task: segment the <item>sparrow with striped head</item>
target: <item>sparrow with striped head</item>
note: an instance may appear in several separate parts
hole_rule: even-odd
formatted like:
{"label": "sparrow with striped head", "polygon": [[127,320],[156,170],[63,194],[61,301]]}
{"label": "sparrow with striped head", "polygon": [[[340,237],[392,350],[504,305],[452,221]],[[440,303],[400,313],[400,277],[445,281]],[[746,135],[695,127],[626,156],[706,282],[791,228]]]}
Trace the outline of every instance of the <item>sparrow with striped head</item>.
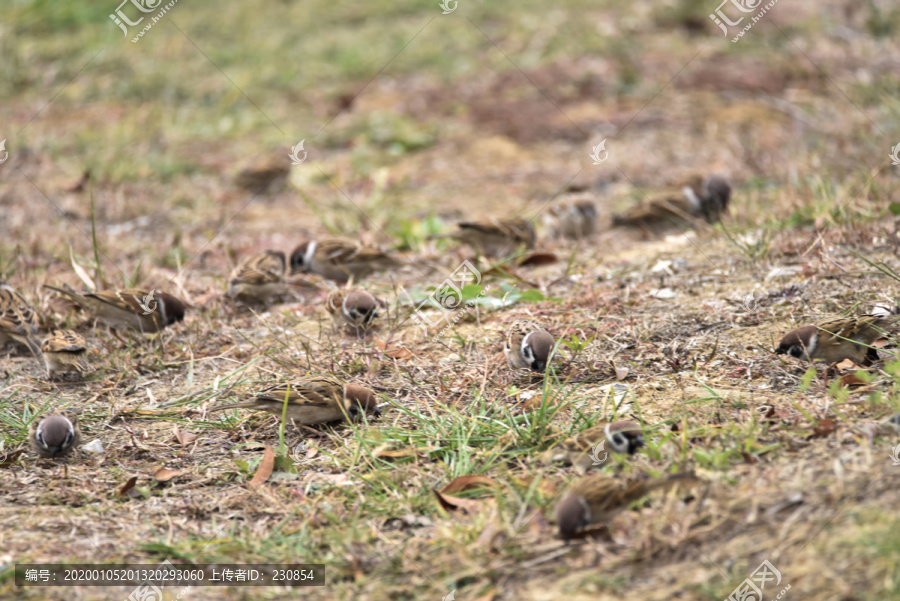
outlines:
{"label": "sparrow with striped head", "polygon": [[569,239],[580,240],[591,237],[596,232],[597,216],[597,209],[595,203],[590,199],[576,197],[569,199],[563,199],[550,206],[543,214],[543,222],[548,231],[549,237],[556,239]]}
{"label": "sparrow with striped head", "polygon": [[484,221],[460,222],[457,225],[458,230],[452,233],[429,236],[429,239],[451,238],[467,244],[487,256],[498,256],[512,254],[522,248],[530,249],[534,247],[536,239],[533,224],[528,220],[520,218],[504,219],[492,218]]}
{"label": "sparrow with striped head", "polygon": [[[602,422],[564,440],[547,452],[544,457],[545,462],[558,461],[564,461],[582,469],[586,469],[596,464],[598,459],[602,462],[606,457],[606,452],[610,451],[621,454],[634,455],[644,444],[641,427],[638,423],[631,421],[617,421],[612,423]],[[598,448],[602,443],[604,447]]]}
{"label": "sparrow with striped head", "polygon": [[710,223],[717,221],[727,209],[731,198],[731,184],[723,176],[713,175],[704,178],[696,174],[687,180],[686,184],[666,191],[652,194],[645,202],[635,206],[624,213],[613,217],[612,225],[636,227],[663,225],[669,222],[690,221],[696,218],[701,218]]}
{"label": "sparrow with striped head", "polygon": [[27,346],[35,357],[40,355],[39,344],[36,338],[38,331],[38,317],[35,311],[15,289],[0,281],[0,348],[12,340]]}
{"label": "sparrow with striped head", "polygon": [[553,337],[544,328],[534,321],[521,319],[515,321],[510,327],[505,338],[504,352],[511,367],[515,369],[528,368],[536,372],[542,373],[546,370],[555,342]]}
{"label": "sparrow with striped head", "polygon": [[48,379],[52,380],[59,373],[68,374],[73,373],[80,376],[91,369],[86,360],[87,353],[85,340],[82,336],[71,330],[57,330],[51,331],[48,337],[41,344],[42,353],[48,373]]}
{"label": "sparrow with striped head", "polygon": [[285,297],[288,293],[288,289],[285,283],[286,265],[286,259],[285,254],[279,251],[268,251],[247,257],[238,264],[229,276],[229,284],[225,295],[239,302],[247,304],[266,304]]}
{"label": "sparrow with striped head", "polygon": [[887,330],[893,326],[898,318],[897,315],[864,315],[857,317],[841,318],[825,321],[815,325],[806,325],[791,331],[784,336],[775,350],[775,354],[787,354],[793,357],[811,362],[822,361],[831,366],[848,359],[859,366],[868,366],[879,359],[876,349],[871,346],[873,342],[884,336]]}
{"label": "sparrow with striped head", "polygon": [[556,509],[557,522],[561,537],[567,542],[579,531],[593,524],[606,524],[632,504],[657,490],[676,487],[680,484],[692,484],[699,480],[692,472],[664,477],[621,481],[602,474],[591,475],[583,478],[574,484],[559,503]]}
{"label": "sparrow with striped head", "polygon": [[60,293],[68,297],[95,318],[114,329],[129,328],[140,333],[156,333],[175,323],[184,320],[185,306],[181,300],[167,293],[155,290],[137,289],[121,289],[81,294],[69,288],[62,288],[46,285],[44,287]]}
{"label": "sparrow with striped head", "polygon": [[379,304],[376,298],[368,292],[359,288],[340,288],[331,292],[326,299],[325,307],[332,319],[335,329],[339,329],[344,326],[352,328],[368,328],[374,319],[378,317],[378,308]]}
{"label": "sparrow with striped head", "polygon": [[307,241],[297,246],[292,253],[290,260],[292,274],[311,272],[331,280],[345,282],[352,277],[356,280],[363,278],[377,271],[382,271],[400,266],[401,262],[389,253],[375,248],[363,246],[355,242],[337,239],[325,239],[318,241]]}
{"label": "sparrow with striped head", "polygon": [[32,449],[42,458],[53,458],[67,454],[80,443],[81,434],[77,416],[74,411],[68,409],[58,412],[50,413],[32,422],[30,429],[30,441]]}
{"label": "sparrow with striped head", "polygon": [[287,398],[287,418],[297,424],[308,425],[340,421],[356,421],[365,413],[370,413],[376,416],[380,415],[375,393],[361,385],[350,383],[344,384],[334,378],[322,376],[301,379],[291,383],[278,384],[265,388],[252,398],[246,401],[212,408],[209,412],[238,408],[266,411],[280,418]]}

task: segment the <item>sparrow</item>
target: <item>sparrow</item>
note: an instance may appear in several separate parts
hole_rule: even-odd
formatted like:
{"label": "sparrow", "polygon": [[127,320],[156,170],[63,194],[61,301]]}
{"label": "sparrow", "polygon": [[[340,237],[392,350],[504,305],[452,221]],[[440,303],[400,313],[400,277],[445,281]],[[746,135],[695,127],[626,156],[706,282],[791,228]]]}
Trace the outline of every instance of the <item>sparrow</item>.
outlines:
{"label": "sparrow", "polygon": [[649,198],[647,202],[634,206],[623,214],[613,216],[612,225],[637,227],[662,224],[677,219],[684,221],[686,217],[701,217],[710,223],[719,220],[722,213],[726,211],[731,198],[731,184],[723,176],[711,175],[705,178],[696,175],[688,179],[683,187],[655,194]]}
{"label": "sparrow", "polygon": [[247,257],[240,262],[230,274],[226,296],[235,300],[249,304],[266,303],[285,295],[287,289],[285,284],[286,258],[283,252],[269,250],[262,253]]}
{"label": "sparrow", "polygon": [[35,357],[40,356],[39,345],[36,339],[38,328],[38,317],[35,311],[15,289],[0,281],[0,346],[4,345],[11,340],[26,345]]}
{"label": "sparrow", "polygon": [[528,220],[520,218],[504,219],[491,218],[485,221],[461,222],[457,224],[458,230],[452,233],[429,236],[429,239],[452,238],[469,245],[488,256],[499,256],[503,254],[511,254],[522,246],[528,249],[534,248],[536,238],[533,224]]}
{"label": "sparrow", "polygon": [[378,315],[377,311],[379,303],[369,292],[358,288],[343,288],[332,291],[326,299],[325,306],[333,321],[336,330],[343,326],[348,326],[356,328],[367,328]]}
{"label": "sparrow", "polygon": [[332,377],[318,376],[298,380],[292,383],[277,384],[263,389],[254,397],[246,401],[212,408],[210,412],[236,408],[243,408],[266,411],[281,418],[286,395],[288,400],[286,417],[290,420],[301,425],[308,425],[347,420],[358,420],[363,413],[371,413],[376,416],[380,415],[375,393],[362,386],[350,383],[344,384]]}
{"label": "sparrow", "polygon": [[550,237],[556,239],[565,238],[579,240],[590,237],[595,233],[597,218],[597,208],[593,201],[583,198],[564,199],[550,206],[543,216],[543,221]]}
{"label": "sparrow", "polygon": [[399,261],[390,254],[375,248],[363,246],[355,242],[337,239],[326,239],[319,241],[310,241],[304,242],[295,248],[291,255],[290,261],[292,274],[307,272],[315,273],[327,279],[344,282],[350,278],[359,279],[367,276],[374,272],[388,269],[400,265]]}
{"label": "sparrow", "polygon": [[32,448],[41,458],[52,458],[67,454],[80,443],[81,434],[77,416],[74,411],[66,409],[60,412],[54,412],[32,422],[30,429],[30,441]]}
{"label": "sparrow", "polygon": [[561,537],[567,542],[580,530],[592,524],[607,523],[624,510],[628,508],[630,504],[643,498],[655,490],[672,487],[682,483],[688,483],[699,480],[693,473],[683,473],[664,477],[645,479],[636,479],[623,482],[602,474],[591,475],[583,478],[574,484],[559,503],[556,509],[557,522]]}
{"label": "sparrow", "polygon": [[261,194],[269,191],[274,192],[281,188],[286,180],[290,170],[291,162],[285,152],[281,151],[277,155],[273,154],[255,160],[249,165],[241,169],[234,177],[234,183],[245,191],[255,194]]}
{"label": "sparrow", "polygon": [[848,359],[861,366],[868,366],[879,359],[877,351],[870,345],[883,336],[886,329],[890,327],[899,316],[893,315],[863,315],[858,317],[840,318],[822,322],[815,325],[806,325],[791,331],[784,336],[775,350],[775,354],[785,354],[812,362],[819,360],[825,362],[830,366]]}
{"label": "sparrow", "polygon": [[62,288],[46,285],[44,287],[66,295],[83,309],[110,327],[116,329],[126,327],[142,333],[155,333],[174,323],[184,320],[185,306],[181,300],[167,293],[156,290],[134,289],[121,289],[80,294],[69,288]]}
{"label": "sparrow", "polygon": [[[545,456],[545,461],[564,461],[585,469],[593,465],[598,458],[602,464],[605,459],[608,451],[623,454],[634,455],[640,447],[644,446],[641,427],[638,423],[631,421],[617,421],[612,423],[602,422],[564,440],[555,447],[550,449]],[[603,442],[603,447],[597,448]]]}
{"label": "sparrow", "polygon": [[89,371],[90,367],[85,359],[87,353],[85,340],[82,336],[71,330],[57,330],[51,331],[48,337],[41,343],[41,349],[48,373],[48,378],[52,380],[57,372],[70,373],[75,372],[79,374]]}
{"label": "sparrow", "polygon": [[554,338],[536,322],[528,320],[521,319],[515,321],[510,327],[505,340],[504,352],[511,367],[515,369],[528,368],[537,372],[544,372],[547,366],[551,352],[555,344]]}

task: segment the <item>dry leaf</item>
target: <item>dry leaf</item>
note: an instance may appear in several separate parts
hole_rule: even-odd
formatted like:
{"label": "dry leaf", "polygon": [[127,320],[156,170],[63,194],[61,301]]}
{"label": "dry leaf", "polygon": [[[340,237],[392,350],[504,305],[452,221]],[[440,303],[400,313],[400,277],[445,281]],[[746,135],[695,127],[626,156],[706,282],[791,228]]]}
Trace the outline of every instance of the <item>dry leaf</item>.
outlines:
{"label": "dry leaf", "polygon": [[175,437],[182,447],[186,447],[194,441],[197,437],[197,435],[192,433],[180,430],[177,424],[175,424],[173,429]]}
{"label": "dry leaf", "polygon": [[629,368],[624,366],[620,367],[621,366],[614,366],[616,378],[619,381],[624,380],[629,374]]}
{"label": "dry leaf", "polygon": [[867,382],[855,375],[856,374],[846,374],[840,378],[840,386],[849,388],[867,385]]}
{"label": "dry leaf", "polygon": [[813,428],[813,437],[820,437],[829,435],[835,431],[837,424],[835,420],[831,419],[822,419]]}
{"label": "dry leaf", "polygon": [[433,490],[443,508],[449,511],[458,510],[462,510],[467,513],[473,513],[484,508],[486,501],[474,499],[465,499],[444,494],[440,491]]}
{"label": "dry leaf", "polygon": [[18,450],[7,454],[2,458],[0,458],[0,468],[7,468],[13,465],[16,461],[18,457],[24,453],[24,449],[20,449]]}
{"label": "dry leaf", "polygon": [[414,457],[419,455],[419,450],[413,448],[399,449],[390,449],[388,444],[378,448],[373,452],[374,457],[391,459],[391,458]]}
{"label": "dry leaf", "polygon": [[306,459],[309,460],[313,458],[319,453],[319,449],[316,447],[309,447],[307,450],[306,455]]}
{"label": "dry leaf", "polygon": [[484,476],[474,475],[467,475],[458,477],[445,486],[440,492],[446,494],[451,494],[460,492],[474,488],[495,486],[499,486],[496,481]]}
{"label": "dry leaf", "polygon": [[181,475],[184,472],[181,470],[172,470],[162,467],[157,469],[153,476],[156,480],[160,482],[164,482],[168,481],[177,476]]}
{"label": "dry leaf", "polygon": [[412,352],[407,349],[397,346],[393,343],[389,346],[383,341],[376,338],[375,341],[376,347],[383,351],[388,356],[395,359],[404,359],[415,356]]}
{"label": "dry leaf", "polygon": [[126,496],[134,487],[137,481],[137,476],[132,476],[129,480],[122,485],[118,490],[118,496]]}
{"label": "dry leaf", "polygon": [[524,266],[540,266],[553,264],[558,262],[558,258],[555,254],[548,252],[534,252],[520,259],[517,265],[521,267]]}
{"label": "dry leaf", "polygon": [[75,261],[72,249],[70,246],[70,259],[72,266],[74,270],[78,276],[88,288],[92,291],[96,290],[96,287],[92,279],[84,269]]}
{"label": "dry leaf", "polygon": [[270,445],[266,445],[263,458],[256,473],[250,483],[251,486],[258,486],[265,482],[273,472],[275,460],[275,455],[274,450]]}

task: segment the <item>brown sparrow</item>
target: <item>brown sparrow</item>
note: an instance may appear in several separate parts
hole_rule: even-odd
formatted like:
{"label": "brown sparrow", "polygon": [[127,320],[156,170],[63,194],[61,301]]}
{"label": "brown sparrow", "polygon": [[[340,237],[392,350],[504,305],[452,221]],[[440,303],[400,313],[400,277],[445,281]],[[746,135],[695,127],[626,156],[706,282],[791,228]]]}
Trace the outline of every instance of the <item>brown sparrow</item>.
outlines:
{"label": "brown sparrow", "polygon": [[325,306],[333,321],[335,329],[345,326],[356,328],[367,328],[378,315],[377,311],[379,303],[369,292],[358,288],[343,288],[332,291],[326,299]]}
{"label": "brown sparrow", "polygon": [[[602,422],[564,440],[555,447],[549,450],[545,456],[545,460],[554,461],[564,461],[585,469],[598,462],[602,463],[605,459],[608,451],[623,454],[633,455],[644,444],[641,427],[638,423],[631,421],[619,421],[611,423]],[[601,443],[605,444],[603,448],[597,448]]]}
{"label": "brown sparrow", "polygon": [[858,317],[840,318],[798,328],[788,333],[783,337],[775,350],[775,354],[786,354],[812,362],[820,360],[831,366],[848,358],[858,365],[867,366],[878,360],[878,352],[870,345],[884,335],[886,329],[892,325],[898,316],[863,315]]}
{"label": "brown sparrow", "polygon": [[39,356],[39,345],[35,337],[38,330],[38,317],[35,311],[16,290],[0,281],[0,346],[4,345],[11,340],[28,346],[35,357]]}
{"label": "brown sparrow", "polygon": [[596,232],[597,214],[597,209],[593,201],[583,198],[577,198],[563,199],[549,207],[543,216],[543,222],[548,231],[549,238],[560,239],[565,238],[579,240],[590,237]]}
{"label": "brown sparrow", "polygon": [[527,368],[540,373],[545,371],[555,343],[554,338],[537,323],[529,320],[520,319],[515,321],[510,327],[505,340],[504,352],[511,367],[516,369]]}
{"label": "brown sparrow", "polygon": [[251,164],[244,167],[235,175],[234,182],[237,186],[252,194],[259,194],[271,191],[275,192],[283,186],[288,176],[291,163],[283,152],[279,151],[277,155],[273,154],[253,160]]}
{"label": "brown sparrow", "polygon": [[167,293],[155,290],[135,289],[128,289],[93,292],[82,295],[69,288],[62,288],[46,285],[44,287],[66,295],[82,308],[110,327],[115,329],[127,327],[142,333],[155,333],[174,323],[184,320],[185,308],[181,300]]}
{"label": "brown sparrow", "polygon": [[325,240],[304,242],[295,248],[290,259],[292,273],[311,272],[335,281],[344,282],[351,277],[358,280],[376,271],[385,270],[400,265],[399,261],[388,253],[371,247],[366,247],[351,241],[336,239],[325,239]]}
{"label": "brown sparrow", "polygon": [[656,490],[675,486],[681,483],[697,482],[697,477],[691,472],[664,477],[639,480],[631,480],[623,482],[602,474],[591,475],[583,478],[574,484],[559,503],[556,510],[558,527],[562,538],[567,541],[573,537],[576,532],[592,524],[607,523],[624,510],[632,503],[641,499]]}
{"label": "brown sparrow", "polygon": [[48,378],[52,380],[56,373],[70,373],[74,372],[80,374],[91,370],[85,359],[87,353],[85,340],[82,336],[71,330],[52,330],[47,338],[41,343],[41,349],[48,373]]}
{"label": "brown sparrow", "polygon": [[377,405],[377,398],[373,392],[362,386],[350,383],[344,384],[334,378],[321,376],[302,379],[289,384],[278,384],[265,388],[254,397],[246,401],[212,408],[210,412],[235,408],[245,408],[264,411],[274,414],[280,419],[284,406],[286,394],[288,401],[286,417],[295,423],[308,425],[346,420],[358,420],[362,413],[380,414]]}
{"label": "brown sparrow", "polygon": [[638,227],[665,223],[676,219],[684,221],[685,218],[700,217],[711,223],[720,219],[721,214],[727,210],[731,195],[731,186],[727,179],[717,175],[712,175],[705,178],[695,175],[689,179],[683,187],[655,194],[644,203],[634,206],[622,215],[613,216],[612,225]]}
{"label": "brown sparrow", "polygon": [[461,222],[457,224],[458,231],[447,234],[429,236],[429,239],[452,238],[469,245],[488,256],[498,256],[502,254],[511,254],[522,246],[528,249],[533,248],[536,240],[533,224],[528,220],[520,218],[506,219],[492,218],[486,221],[470,222]]}
{"label": "brown sparrow", "polygon": [[229,285],[226,293],[228,297],[248,304],[267,303],[284,296],[288,292],[285,284],[286,258],[283,252],[269,250],[262,253],[247,257],[238,264],[229,276]]}
{"label": "brown sparrow", "polygon": [[68,453],[80,443],[81,434],[77,416],[74,411],[66,409],[60,412],[51,413],[39,419],[32,422],[30,429],[30,442],[33,450],[40,456],[44,458],[51,458],[64,455]]}

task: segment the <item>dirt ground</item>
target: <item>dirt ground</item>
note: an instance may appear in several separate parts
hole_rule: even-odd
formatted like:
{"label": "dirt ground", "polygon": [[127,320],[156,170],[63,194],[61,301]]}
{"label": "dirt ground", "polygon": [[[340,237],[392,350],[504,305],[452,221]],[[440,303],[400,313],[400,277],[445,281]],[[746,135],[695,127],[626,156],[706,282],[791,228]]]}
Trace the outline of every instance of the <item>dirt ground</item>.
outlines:
{"label": "dirt ground", "polygon": [[[41,328],[72,327],[87,339],[92,370],[82,382],[48,381],[43,364],[18,344],[0,349],[0,490],[0,599],[127,599],[131,587],[16,587],[14,563],[324,563],[324,588],[192,587],[181,599],[559,599],[724,600],[766,560],[781,576],[765,587],[764,598],[850,601],[900,599],[896,568],[900,547],[898,434],[882,422],[900,410],[900,369],[893,332],[880,342],[882,361],[863,371],[843,363],[837,375],[772,352],[783,334],[801,325],[898,305],[898,171],[890,156],[900,140],[897,55],[900,9],[887,2],[782,2],[734,44],[709,17],[718,7],[691,0],[665,2],[459,5],[445,15],[434,1],[405,6],[377,1],[340,11],[329,3],[274,1],[229,6],[183,1],[134,44],[108,17],[116,7],[62,3],[53,12],[38,0],[17,3],[1,26],[0,129],[8,156],[0,165],[0,278],[16,288],[39,312]],[[402,266],[356,282],[385,302],[376,327],[364,333],[334,331],[323,304],[334,284],[312,275],[291,276],[292,301],[248,310],[224,297],[228,273],[246,255],[336,235],[393,250]],[[597,421],[625,417],[641,422],[647,445],[632,457],[614,455],[595,471],[620,479],[692,471],[701,479],[690,491],[651,495],[603,527],[567,543],[558,536],[553,507],[582,472],[544,459],[547,450]],[[208,413],[211,407],[248,398],[264,386],[311,374],[331,375],[375,390],[383,413],[363,423],[285,429],[282,448],[276,417],[242,410]],[[83,287],[88,279],[101,289],[137,286],[168,291],[188,302],[187,318],[158,335],[117,337],[43,284]],[[721,223],[671,224],[660,230],[610,228],[610,217],[695,173],[727,175],[733,185],[732,203]],[[428,236],[453,230],[455,221],[512,216],[533,220],[539,239],[526,264],[476,257],[470,248]],[[28,428],[38,414],[63,406],[78,410],[84,442],[101,441],[103,453],[80,450],[65,459],[39,460],[28,447]],[[515,318],[538,320],[561,344],[548,376],[510,370],[502,353],[503,336]],[[414,310],[465,259],[480,271],[475,306],[426,331],[415,325]],[[599,232],[586,241],[551,240],[543,216],[573,188],[597,205]],[[288,155],[301,139],[308,158],[293,167]],[[596,165],[589,155],[604,140],[608,158]]]}

